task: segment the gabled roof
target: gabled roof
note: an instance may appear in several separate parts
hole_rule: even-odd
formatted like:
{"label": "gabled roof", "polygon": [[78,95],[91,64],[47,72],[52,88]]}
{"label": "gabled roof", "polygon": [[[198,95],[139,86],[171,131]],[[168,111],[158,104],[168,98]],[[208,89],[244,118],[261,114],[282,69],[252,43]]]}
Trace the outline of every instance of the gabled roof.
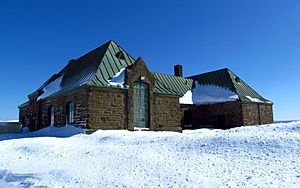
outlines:
{"label": "gabled roof", "polygon": [[193,81],[194,80],[181,77],[170,75],[160,73],[156,73],[154,72],[153,74],[155,78],[155,87],[154,92],[162,94],[170,95],[174,95],[183,96],[187,91],[191,90],[193,83]]}
{"label": "gabled roof", "polygon": [[[40,88],[28,96],[39,96],[39,99],[44,98],[66,92],[82,86],[87,86],[106,87],[122,89],[129,89],[126,87],[122,87],[122,84],[114,84],[110,82],[112,78],[123,73],[124,73],[124,68],[128,68],[135,63],[135,59],[118,45],[113,41],[108,41],[108,42],[90,52],[75,60],[70,60],[68,64],[60,71],[56,74],[52,75]],[[153,73],[155,80],[155,85],[154,92],[157,93],[167,95],[183,96],[188,91],[192,89],[193,83],[196,79],[199,84],[208,85],[210,84],[220,86],[228,89],[238,94],[241,101],[252,101],[257,100],[263,102],[270,102],[261,96],[240,79],[232,72],[228,68],[193,76],[186,78],[158,73]]]}
{"label": "gabled roof", "polygon": [[117,87],[119,86],[109,84],[108,80],[117,74],[120,70],[133,64],[136,61],[129,54],[113,41],[110,41],[79,58],[74,60],[70,60],[69,62],[59,73],[55,74],[49,79],[36,91],[33,93],[42,93],[43,89],[48,86],[57,79],[61,79],[59,90],[52,93],[51,95],[57,94],[85,85],[104,87]]}
{"label": "gabled roof", "polygon": [[[128,89],[125,87],[121,87],[117,84],[112,84],[108,81],[120,73],[124,68],[128,68],[135,63],[135,59],[118,45],[114,41],[110,41],[77,59],[73,59],[60,71],[56,74],[52,75],[41,87],[30,95],[36,95],[40,96],[38,99],[44,98],[66,92],[85,85],[89,86],[106,87],[122,89]],[[188,79],[157,73],[153,73],[155,77],[155,87],[154,91],[159,94],[174,95],[182,96],[187,90],[186,84],[192,84],[192,80],[187,81]],[[47,95],[46,90],[52,90]]]}
{"label": "gabled roof", "polygon": [[229,89],[230,90],[238,94],[239,97],[241,101],[254,102],[262,102],[271,103],[270,101],[264,98],[260,95],[242,80],[230,70],[227,68],[201,74],[188,77],[188,78],[192,79],[202,85],[214,85]]}

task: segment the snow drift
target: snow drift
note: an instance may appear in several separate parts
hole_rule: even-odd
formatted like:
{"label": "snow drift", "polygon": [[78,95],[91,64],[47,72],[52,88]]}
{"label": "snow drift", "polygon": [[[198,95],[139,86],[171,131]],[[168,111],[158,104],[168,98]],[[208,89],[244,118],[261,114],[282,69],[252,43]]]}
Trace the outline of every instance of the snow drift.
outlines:
{"label": "snow drift", "polygon": [[[210,129],[188,130],[182,133],[141,131],[131,132],[124,130],[104,131],[100,130],[91,135],[80,134],[83,130],[75,129],[79,134],[75,133],[73,127],[55,128],[48,128],[32,133],[5,135],[0,135],[0,177],[0,187],[8,186],[23,187],[135,187],[275,187],[300,187],[300,122],[292,122],[259,126],[242,127],[225,130]],[[66,134],[61,135],[62,131],[70,134]],[[61,132],[56,135],[56,131]]]}

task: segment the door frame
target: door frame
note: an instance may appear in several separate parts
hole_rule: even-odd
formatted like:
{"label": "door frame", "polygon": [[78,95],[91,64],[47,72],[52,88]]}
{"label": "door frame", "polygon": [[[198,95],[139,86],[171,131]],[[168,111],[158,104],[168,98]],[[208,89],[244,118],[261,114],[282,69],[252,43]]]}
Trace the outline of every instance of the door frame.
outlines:
{"label": "door frame", "polygon": [[[150,112],[149,91],[149,84],[145,82],[141,81],[135,81],[133,84],[133,119],[134,129],[137,130],[145,130],[143,129],[149,130],[150,124]],[[145,93],[147,98],[145,99],[146,101],[144,105],[144,108],[148,108],[144,110],[144,115],[146,119],[145,123],[145,127],[138,127],[136,123],[136,110],[137,112],[136,106],[137,108],[136,104],[135,106],[136,102],[135,86],[138,85],[139,93],[140,96],[139,101],[140,99],[139,105],[138,107],[141,108],[142,103],[141,99],[142,91],[141,87],[142,85],[146,86]],[[140,113],[141,113],[140,109],[139,112]],[[138,118],[139,120],[140,122],[140,118]]]}

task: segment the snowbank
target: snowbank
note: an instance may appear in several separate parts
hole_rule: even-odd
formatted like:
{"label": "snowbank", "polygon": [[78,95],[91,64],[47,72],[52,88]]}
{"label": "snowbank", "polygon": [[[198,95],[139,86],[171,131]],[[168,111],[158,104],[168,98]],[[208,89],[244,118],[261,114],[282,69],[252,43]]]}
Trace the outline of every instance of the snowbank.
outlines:
{"label": "snowbank", "polygon": [[[41,137],[4,140],[0,141],[0,183],[26,187],[32,186],[63,187],[300,187],[300,122],[292,122],[259,126],[243,127],[226,130],[209,129],[187,130],[182,133],[141,131],[131,132],[125,130],[103,131],[98,131],[91,135],[77,134],[68,138]],[[45,136],[44,129],[34,134]],[[46,128],[48,133],[53,128]],[[71,127],[66,127],[66,132]]]}
{"label": "snowbank", "polygon": [[42,137],[59,137],[61,138],[68,137],[82,133],[85,133],[85,129],[79,128],[69,125],[62,127],[58,127],[50,126],[33,132],[29,132],[28,128],[26,127],[23,128],[22,133],[16,134],[4,134],[0,135],[0,141],[4,140],[15,139],[25,138]]}

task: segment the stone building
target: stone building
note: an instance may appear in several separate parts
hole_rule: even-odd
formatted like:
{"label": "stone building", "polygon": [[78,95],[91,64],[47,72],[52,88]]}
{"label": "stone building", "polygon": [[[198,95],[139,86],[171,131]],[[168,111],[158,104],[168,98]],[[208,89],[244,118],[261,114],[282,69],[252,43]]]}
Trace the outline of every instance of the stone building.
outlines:
{"label": "stone building", "polygon": [[[68,124],[85,128],[90,132],[100,129],[116,129],[166,131],[180,131],[187,125],[193,128],[208,127],[214,127],[225,128],[244,125],[269,123],[273,122],[272,113],[272,103],[263,98],[227,69],[221,70],[231,74],[233,83],[218,83],[218,79],[214,78],[212,82],[204,79],[205,75],[209,78],[212,73],[201,74],[187,78],[182,78],[182,68],[179,64],[174,67],[175,76],[165,74],[150,72],[142,58],[135,59],[112,40],[75,60],[70,60],[66,66],[59,72],[50,77],[39,89],[28,95],[29,101],[19,106],[19,118],[23,125],[35,130],[49,126],[64,126]],[[205,103],[197,102],[198,83],[206,85],[212,84],[227,88],[238,95],[235,101],[217,101]],[[245,91],[231,84],[241,84],[253,93],[239,93]],[[191,99],[185,103],[188,94]]]}
{"label": "stone building", "polygon": [[210,127],[226,129],[238,126],[243,126],[273,123],[273,117],[272,102],[264,98],[255,91],[229,69],[223,69],[210,72],[189,77],[193,82],[192,90],[186,94],[187,96],[190,92],[190,96],[181,98],[181,108],[182,118],[181,122],[182,126],[186,126],[192,128],[197,128]]}

